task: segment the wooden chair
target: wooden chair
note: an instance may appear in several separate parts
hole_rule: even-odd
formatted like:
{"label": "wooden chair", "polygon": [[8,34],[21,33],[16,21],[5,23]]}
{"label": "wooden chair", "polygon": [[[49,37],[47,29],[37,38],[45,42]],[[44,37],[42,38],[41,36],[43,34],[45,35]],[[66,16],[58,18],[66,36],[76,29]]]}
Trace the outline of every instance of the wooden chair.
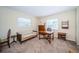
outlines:
{"label": "wooden chair", "polygon": [[45,34],[46,29],[45,31],[45,26],[43,25],[39,25],[38,28],[39,40],[40,38],[40,37],[42,34],[45,38],[46,32]]}
{"label": "wooden chair", "polygon": [[6,39],[2,39],[1,42],[2,47],[3,45],[3,44],[7,43],[7,44],[10,49],[10,41],[11,33],[11,29],[9,29],[7,34],[7,38]]}

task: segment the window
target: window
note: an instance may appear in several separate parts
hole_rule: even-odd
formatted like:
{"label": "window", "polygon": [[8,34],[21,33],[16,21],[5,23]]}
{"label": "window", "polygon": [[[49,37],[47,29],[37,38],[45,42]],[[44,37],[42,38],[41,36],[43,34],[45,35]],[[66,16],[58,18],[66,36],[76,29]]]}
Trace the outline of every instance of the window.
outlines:
{"label": "window", "polygon": [[47,20],[46,24],[46,28],[51,28],[53,30],[58,30],[58,19],[49,19],[51,20]]}
{"label": "window", "polygon": [[18,26],[21,27],[30,27],[31,25],[31,20],[30,19],[22,18],[18,18],[17,21]]}

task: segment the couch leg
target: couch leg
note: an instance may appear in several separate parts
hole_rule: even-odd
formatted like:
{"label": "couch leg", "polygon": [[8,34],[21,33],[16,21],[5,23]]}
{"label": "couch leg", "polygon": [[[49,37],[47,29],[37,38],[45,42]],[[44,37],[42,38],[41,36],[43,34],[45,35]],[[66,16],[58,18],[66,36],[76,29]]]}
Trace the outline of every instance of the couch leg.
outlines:
{"label": "couch leg", "polygon": [[19,43],[22,44],[22,42]]}

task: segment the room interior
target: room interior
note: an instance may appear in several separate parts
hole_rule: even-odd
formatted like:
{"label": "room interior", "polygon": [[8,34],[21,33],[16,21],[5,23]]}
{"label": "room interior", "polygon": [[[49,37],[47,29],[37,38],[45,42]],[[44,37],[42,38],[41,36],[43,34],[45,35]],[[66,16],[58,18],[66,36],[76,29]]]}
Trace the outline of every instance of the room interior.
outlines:
{"label": "room interior", "polygon": [[[79,7],[77,6],[0,6],[0,52],[3,53],[78,53],[79,51],[79,27],[78,29],[79,23]],[[10,32],[11,29],[11,34]]]}

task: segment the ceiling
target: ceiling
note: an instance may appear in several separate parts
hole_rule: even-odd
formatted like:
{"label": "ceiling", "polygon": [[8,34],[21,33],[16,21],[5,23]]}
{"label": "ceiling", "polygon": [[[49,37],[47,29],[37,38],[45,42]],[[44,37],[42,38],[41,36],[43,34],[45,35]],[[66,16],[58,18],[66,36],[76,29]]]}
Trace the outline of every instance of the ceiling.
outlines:
{"label": "ceiling", "polygon": [[8,8],[12,9],[26,13],[28,16],[47,16],[53,14],[54,14],[65,11],[76,8],[76,6],[8,6]]}

